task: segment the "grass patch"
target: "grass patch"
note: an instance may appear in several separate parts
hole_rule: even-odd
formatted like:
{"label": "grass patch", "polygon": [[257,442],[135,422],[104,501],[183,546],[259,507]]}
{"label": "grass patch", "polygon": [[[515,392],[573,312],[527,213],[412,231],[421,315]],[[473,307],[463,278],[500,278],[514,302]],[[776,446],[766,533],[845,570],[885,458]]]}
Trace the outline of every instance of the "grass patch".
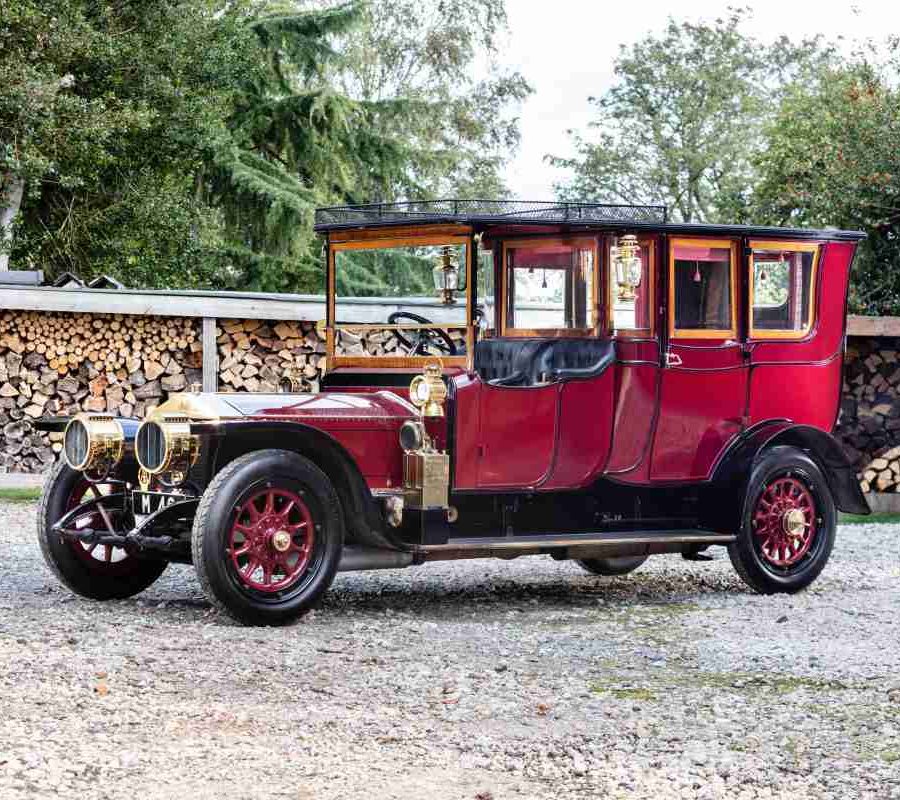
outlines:
{"label": "grass patch", "polygon": [[0,502],[25,503],[37,502],[41,494],[41,489],[37,487],[22,487],[18,488],[0,488]]}
{"label": "grass patch", "polygon": [[881,752],[881,760],[889,764],[895,763],[900,761],[900,751],[891,750],[887,750]]}
{"label": "grass patch", "polygon": [[839,524],[895,524],[900,523],[900,513],[874,513],[868,516],[840,513],[839,518]]}
{"label": "grass patch", "polygon": [[597,685],[591,686],[591,692],[599,694],[609,694],[616,699],[626,700],[647,701],[657,700],[654,692],[645,688],[608,688]]}

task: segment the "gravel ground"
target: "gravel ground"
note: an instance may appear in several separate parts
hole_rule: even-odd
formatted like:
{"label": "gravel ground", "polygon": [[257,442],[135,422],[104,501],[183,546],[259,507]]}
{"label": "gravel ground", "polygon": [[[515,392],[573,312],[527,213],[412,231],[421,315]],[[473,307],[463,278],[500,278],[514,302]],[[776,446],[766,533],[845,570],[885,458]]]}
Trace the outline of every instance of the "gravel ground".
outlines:
{"label": "gravel ground", "polygon": [[539,798],[900,798],[900,526],[859,525],[842,527],[831,563],[811,590],[796,596],[761,597],[746,592],[722,551],[712,563],[689,563],[674,557],[656,557],[626,579],[593,578],[573,564],[544,558],[448,563],[387,572],[340,575],[321,609],[289,629],[241,628],[210,610],[189,567],[171,567],[156,585],[130,601],[98,603],[74,597],[53,579],[42,562],[33,533],[34,506],[0,504],[0,798],[295,798],[402,798],[408,800]]}

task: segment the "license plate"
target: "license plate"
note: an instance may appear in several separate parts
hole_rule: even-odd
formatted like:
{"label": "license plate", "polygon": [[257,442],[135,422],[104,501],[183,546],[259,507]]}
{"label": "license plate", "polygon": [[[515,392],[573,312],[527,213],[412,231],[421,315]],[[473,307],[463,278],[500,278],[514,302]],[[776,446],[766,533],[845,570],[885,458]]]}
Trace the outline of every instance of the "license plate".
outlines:
{"label": "license plate", "polygon": [[146,492],[134,491],[132,495],[133,510],[135,514],[144,517],[155,513],[166,507],[186,498],[180,495],[155,492]]}

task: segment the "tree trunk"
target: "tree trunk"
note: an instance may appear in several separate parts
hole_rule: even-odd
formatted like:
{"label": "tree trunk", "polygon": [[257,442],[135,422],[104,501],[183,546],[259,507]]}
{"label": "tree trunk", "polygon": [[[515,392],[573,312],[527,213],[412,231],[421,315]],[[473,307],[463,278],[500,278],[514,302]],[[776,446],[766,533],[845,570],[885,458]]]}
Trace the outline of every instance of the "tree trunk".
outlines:
{"label": "tree trunk", "polygon": [[10,242],[13,222],[20,209],[24,193],[25,183],[23,179],[10,174],[5,174],[0,185],[0,271],[9,270],[9,254],[6,249]]}

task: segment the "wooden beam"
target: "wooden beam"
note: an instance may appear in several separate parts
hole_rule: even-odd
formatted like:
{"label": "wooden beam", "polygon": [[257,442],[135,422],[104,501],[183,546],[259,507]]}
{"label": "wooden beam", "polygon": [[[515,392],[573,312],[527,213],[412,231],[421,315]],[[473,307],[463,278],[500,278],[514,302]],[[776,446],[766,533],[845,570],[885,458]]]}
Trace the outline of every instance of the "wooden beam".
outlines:
{"label": "wooden beam", "polygon": [[271,294],[244,292],[103,290],[82,288],[30,287],[4,286],[0,294],[0,310],[26,310],[50,312],[89,313],[118,313],[126,315],[152,315],[203,318],[261,319],[287,321],[306,321],[324,318],[324,297],[320,295]]}
{"label": "wooden beam", "polygon": [[900,316],[872,316],[848,315],[847,333],[851,336],[871,337],[894,336],[900,336]]}
{"label": "wooden beam", "polygon": [[218,355],[216,337],[216,318],[204,317],[202,323],[202,388],[204,392],[216,392],[218,388]]}

